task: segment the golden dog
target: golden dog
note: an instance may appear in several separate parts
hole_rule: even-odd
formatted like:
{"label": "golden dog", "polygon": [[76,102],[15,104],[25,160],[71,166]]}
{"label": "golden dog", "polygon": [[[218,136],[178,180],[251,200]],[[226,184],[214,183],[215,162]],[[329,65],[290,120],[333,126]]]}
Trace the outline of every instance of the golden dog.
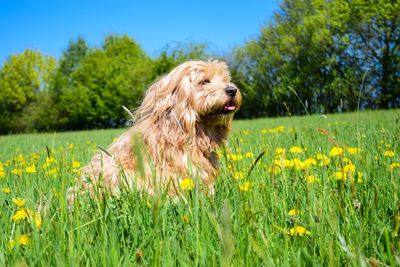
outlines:
{"label": "golden dog", "polygon": [[152,195],[156,193],[158,188],[165,191],[170,195],[176,194],[179,190],[179,184],[182,179],[190,177],[206,188],[213,195],[213,185],[217,176],[219,164],[216,149],[226,142],[234,114],[241,105],[241,93],[231,80],[227,65],[222,62],[214,60],[205,62],[201,61],[188,61],[178,66],[165,76],[152,84],[146,93],[142,103],[133,116],[133,126],[123,134],[105,151],[99,151],[92,159],[89,164],[82,169],[82,176],[77,185],[69,190],[69,201],[72,202],[77,192],[93,191],[93,186],[100,183],[108,190],[115,194],[122,186],[126,186],[147,192]]}

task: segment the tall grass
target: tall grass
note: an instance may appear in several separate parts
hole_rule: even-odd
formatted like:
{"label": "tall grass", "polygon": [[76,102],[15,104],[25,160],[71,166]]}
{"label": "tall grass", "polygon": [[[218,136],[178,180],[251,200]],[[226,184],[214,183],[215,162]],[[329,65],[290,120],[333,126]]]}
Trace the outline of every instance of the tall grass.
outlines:
{"label": "tall grass", "polygon": [[[400,200],[400,159],[399,155],[400,111],[359,112],[357,123],[357,113],[330,115],[326,118],[317,116],[265,119],[235,122],[229,145],[220,151],[221,169],[213,197],[206,196],[198,187],[182,192],[187,201],[171,201],[163,195],[153,197],[130,191],[123,191],[119,197],[98,199],[82,196],[69,212],[65,199],[65,193],[79,170],[78,163],[85,164],[93,154],[97,145],[105,147],[124,130],[5,136],[0,138],[0,158],[3,174],[0,180],[0,203],[2,208],[0,215],[0,265],[57,265],[130,266],[134,265],[245,266],[322,265],[322,266],[400,264]],[[13,216],[21,209],[27,209],[27,218],[16,220]],[[27,201],[20,208],[16,204],[17,196]],[[37,171],[29,173],[27,168],[34,165]],[[28,240],[26,245],[21,238],[25,233]]]}

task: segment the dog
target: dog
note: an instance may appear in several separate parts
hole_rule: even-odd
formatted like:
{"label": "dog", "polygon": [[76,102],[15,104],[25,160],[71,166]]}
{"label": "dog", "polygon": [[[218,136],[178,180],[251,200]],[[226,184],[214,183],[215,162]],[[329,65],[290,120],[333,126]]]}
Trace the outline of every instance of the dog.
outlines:
{"label": "dog", "polygon": [[77,185],[69,190],[69,202],[73,201],[77,192],[93,191],[95,185],[100,183],[113,194],[118,192],[121,186],[127,186],[131,189],[135,188],[140,191],[144,191],[152,195],[156,194],[158,189],[166,191],[168,195],[176,195],[179,191],[179,183],[186,178],[191,178],[206,189],[209,194],[214,194],[214,183],[217,177],[219,165],[216,150],[226,143],[234,115],[241,105],[242,97],[240,92],[236,85],[232,83],[229,71],[226,63],[216,60],[207,61],[188,61],[174,68],[170,73],[156,81],[149,87],[140,106],[133,115],[133,126],[112,143],[108,149],[97,152],[88,165],[82,168],[82,175]]}

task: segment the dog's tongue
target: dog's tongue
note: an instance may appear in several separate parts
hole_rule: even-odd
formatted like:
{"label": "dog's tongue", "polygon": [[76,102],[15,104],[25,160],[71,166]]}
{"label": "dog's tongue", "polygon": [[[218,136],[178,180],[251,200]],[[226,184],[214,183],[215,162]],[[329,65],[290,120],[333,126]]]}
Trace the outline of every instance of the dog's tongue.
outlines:
{"label": "dog's tongue", "polygon": [[224,109],[227,111],[234,111],[236,108],[234,104],[235,103],[230,102],[228,103],[224,106]]}

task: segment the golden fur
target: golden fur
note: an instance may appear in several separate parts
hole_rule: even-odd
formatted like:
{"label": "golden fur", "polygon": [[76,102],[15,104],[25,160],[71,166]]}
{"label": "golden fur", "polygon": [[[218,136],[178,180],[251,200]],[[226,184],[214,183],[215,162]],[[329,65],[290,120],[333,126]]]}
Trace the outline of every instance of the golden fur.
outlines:
{"label": "golden fur", "polygon": [[133,126],[112,143],[106,152],[100,151],[94,156],[89,164],[83,168],[83,177],[76,187],[70,189],[69,200],[74,199],[75,193],[83,189],[93,191],[93,186],[100,182],[114,194],[123,185],[155,194],[158,189],[167,190],[168,194],[173,195],[177,193],[181,179],[189,177],[193,179],[199,179],[209,192],[213,194],[213,184],[216,178],[218,170],[218,161],[216,149],[226,141],[230,129],[233,116],[241,104],[241,93],[231,81],[227,65],[221,61],[188,61],[178,66],[168,74],[151,85],[146,93],[142,103],[134,115]]}

